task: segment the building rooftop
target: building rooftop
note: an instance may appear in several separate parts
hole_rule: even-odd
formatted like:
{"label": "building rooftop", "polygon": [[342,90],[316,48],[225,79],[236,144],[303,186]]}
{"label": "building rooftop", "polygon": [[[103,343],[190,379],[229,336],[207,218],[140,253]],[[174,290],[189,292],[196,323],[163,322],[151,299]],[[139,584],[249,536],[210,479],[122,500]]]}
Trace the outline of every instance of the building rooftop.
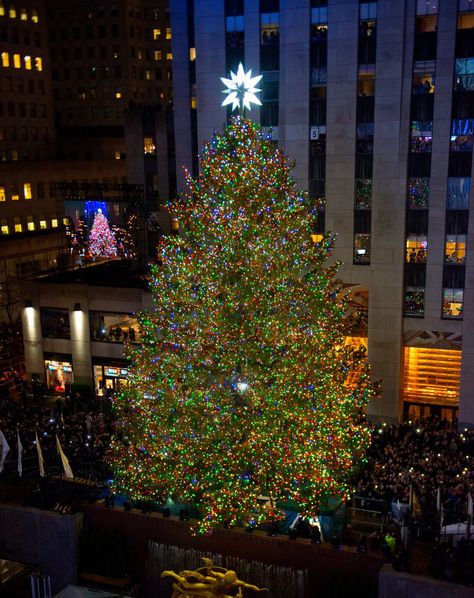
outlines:
{"label": "building rooftop", "polygon": [[109,261],[97,264],[93,264],[74,270],[58,273],[38,279],[41,283],[62,284],[84,284],[90,286],[117,287],[118,288],[140,288],[148,291],[148,284],[146,277],[148,270],[148,266],[139,265],[134,261],[125,259]]}

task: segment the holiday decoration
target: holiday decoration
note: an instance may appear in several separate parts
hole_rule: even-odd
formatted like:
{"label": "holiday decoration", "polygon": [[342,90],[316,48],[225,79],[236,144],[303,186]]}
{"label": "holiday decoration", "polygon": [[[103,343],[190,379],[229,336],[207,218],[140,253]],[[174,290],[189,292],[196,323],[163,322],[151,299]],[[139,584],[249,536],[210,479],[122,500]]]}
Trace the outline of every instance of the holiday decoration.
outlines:
{"label": "holiday decoration", "polygon": [[251,111],[251,103],[261,105],[260,101],[255,94],[261,90],[255,87],[263,77],[261,75],[251,78],[252,71],[245,72],[243,66],[240,62],[238,68],[236,75],[231,71],[231,79],[220,78],[226,87],[223,93],[228,95],[222,103],[222,107],[232,103],[232,110],[239,108],[242,112],[245,107]]}
{"label": "holiday decoration", "polygon": [[89,250],[92,255],[99,256],[114,257],[117,253],[117,249],[115,237],[109,226],[107,219],[103,213],[101,208],[99,208],[96,213],[89,237]]}
{"label": "holiday decoration", "polygon": [[[280,518],[279,506],[292,501],[303,515],[313,516],[331,499],[345,499],[351,492],[349,477],[363,457],[370,438],[362,416],[364,406],[374,395],[364,349],[344,345],[345,301],[341,282],[334,278],[339,264],[325,265],[333,246],[333,238],[328,234],[316,245],[311,238],[315,206],[294,185],[288,160],[253,121],[234,116],[221,134],[204,147],[200,158],[201,174],[197,180],[188,177],[190,192],[174,205],[172,215],[178,219],[180,234],[163,237],[158,248],[158,263],[151,268],[150,285],[155,309],[139,316],[141,346],[130,346],[127,353],[132,363],[128,387],[115,400],[118,431],[111,450],[115,489],[134,499],[164,502],[169,498],[196,507],[202,516],[196,525],[201,533],[220,525],[253,525],[265,520]],[[270,509],[258,508],[263,496]]]}

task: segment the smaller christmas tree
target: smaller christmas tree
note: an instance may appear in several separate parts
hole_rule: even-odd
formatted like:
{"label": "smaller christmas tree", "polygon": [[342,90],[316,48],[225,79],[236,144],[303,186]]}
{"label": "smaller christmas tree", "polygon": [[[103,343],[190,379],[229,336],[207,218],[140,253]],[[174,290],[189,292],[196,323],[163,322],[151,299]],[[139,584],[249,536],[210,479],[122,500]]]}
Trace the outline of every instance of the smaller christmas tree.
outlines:
{"label": "smaller christmas tree", "polygon": [[89,238],[89,250],[92,255],[111,257],[117,255],[117,246],[114,234],[110,229],[106,216],[101,211],[100,207],[95,215],[93,224]]}

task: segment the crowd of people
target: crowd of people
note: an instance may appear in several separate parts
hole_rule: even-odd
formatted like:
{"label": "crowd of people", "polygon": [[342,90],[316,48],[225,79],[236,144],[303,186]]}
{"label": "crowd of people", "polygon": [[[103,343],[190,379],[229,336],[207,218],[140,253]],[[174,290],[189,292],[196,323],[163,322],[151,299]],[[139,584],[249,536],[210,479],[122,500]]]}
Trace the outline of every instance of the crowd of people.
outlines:
{"label": "crowd of people", "polygon": [[373,441],[369,450],[367,464],[359,474],[356,484],[357,495],[382,499],[389,504],[394,500],[407,504],[409,500],[410,486],[414,490],[423,511],[432,512],[436,510],[437,493],[439,488],[445,512],[461,513],[466,510],[468,492],[474,497],[474,430],[470,429],[459,431],[446,420],[441,420],[437,417],[432,417],[419,421],[407,422],[396,425],[381,425],[373,429]]}
{"label": "crowd of people", "polygon": [[56,442],[56,435],[75,475],[100,480],[106,479],[108,472],[104,457],[109,447],[113,426],[112,418],[102,400],[87,405],[81,401],[79,397],[69,397],[65,400],[58,399],[54,402],[47,401],[35,402],[18,400],[14,401],[4,399],[0,401],[0,429],[4,434],[10,448],[6,461],[6,471],[17,471],[17,430],[23,448],[22,457],[25,474],[29,469],[37,472],[39,467],[36,443],[36,433],[38,436],[46,472],[52,470],[57,471],[59,464]]}

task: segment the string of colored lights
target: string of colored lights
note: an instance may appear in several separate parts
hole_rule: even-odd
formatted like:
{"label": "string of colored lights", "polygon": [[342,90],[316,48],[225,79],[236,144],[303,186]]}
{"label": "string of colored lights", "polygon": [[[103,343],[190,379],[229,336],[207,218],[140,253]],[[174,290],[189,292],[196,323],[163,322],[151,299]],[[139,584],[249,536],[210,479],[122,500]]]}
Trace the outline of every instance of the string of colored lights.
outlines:
{"label": "string of colored lights", "polygon": [[294,502],[303,514],[313,517],[330,498],[346,498],[351,490],[348,479],[356,464],[364,458],[370,435],[360,416],[366,404],[375,395],[364,353],[343,345],[345,303],[336,276],[338,264],[326,265],[334,240],[329,234],[316,246],[310,238],[314,212],[306,194],[297,190],[291,176],[291,164],[254,122],[237,116],[204,147],[200,157],[201,173],[195,181],[188,175],[189,191],[172,209],[180,224],[180,235],[164,238],[158,248],[158,262],[151,268],[150,281],[154,309],[139,316],[142,345],[127,348],[132,363],[128,386],[114,402],[120,428],[111,448],[116,490],[134,499],[164,502],[168,498],[196,506],[202,517],[195,530],[205,533],[224,523],[251,525],[279,515],[279,508],[259,509],[258,496],[271,497],[272,505]]}

